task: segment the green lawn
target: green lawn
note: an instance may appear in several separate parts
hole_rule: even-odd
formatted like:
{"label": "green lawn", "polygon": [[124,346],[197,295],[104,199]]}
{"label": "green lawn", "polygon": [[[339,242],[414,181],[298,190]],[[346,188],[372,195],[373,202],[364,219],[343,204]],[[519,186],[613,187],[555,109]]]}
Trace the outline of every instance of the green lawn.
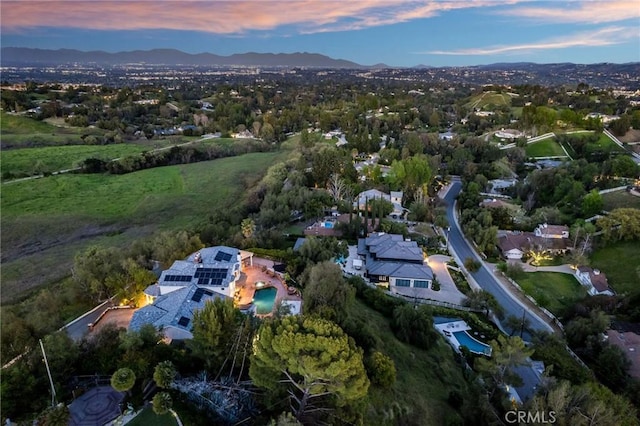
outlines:
{"label": "green lawn", "polygon": [[5,150],[0,151],[0,161],[2,165],[2,172],[7,173],[31,175],[57,171],[77,167],[83,160],[93,157],[108,160],[129,155],[139,154],[150,149],[133,144],[114,144],[110,145],[75,145]]}
{"label": "green lawn", "polygon": [[518,279],[518,283],[525,293],[533,297],[541,305],[558,317],[562,317],[566,309],[574,305],[575,302],[583,298],[587,295],[587,291],[585,287],[581,285],[573,275],[569,274],[550,272],[535,272],[527,273],[523,278]]}
{"label": "green lawn", "polygon": [[566,154],[560,145],[555,139],[552,137],[527,145],[526,150],[527,156],[532,157],[541,157],[562,156],[566,156]]}
{"label": "green lawn", "polygon": [[242,202],[246,187],[261,177],[269,166],[285,158],[288,151],[257,153],[191,164],[150,169],[124,175],[72,174],[53,176],[35,180],[3,184],[0,195],[3,257],[1,273],[2,302],[14,299],[24,292],[49,282],[55,282],[69,275],[73,259],[76,253],[91,245],[127,246],[133,241],[163,229],[187,229],[204,222],[215,209],[227,209]]}
{"label": "green lawn", "polygon": [[2,135],[2,145],[3,149],[14,147],[27,147],[57,145],[84,144],[81,136],[92,134],[98,135],[105,134],[103,130],[94,128],[90,129],[86,128],[60,127],[24,116],[20,116],[4,113],[0,113],[0,131]]}
{"label": "green lawn", "polygon": [[640,197],[635,196],[624,190],[618,191],[602,194],[604,205],[604,209],[608,211],[619,208],[635,208],[640,209]]}
{"label": "green lawn", "polygon": [[369,402],[364,421],[365,425],[390,425],[401,424],[402,419],[397,418],[398,412],[406,413],[407,417],[415,420],[414,424],[430,425],[461,424],[460,416],[446,401],[450,391],[457,390],[466,401],[470,397],[467,385],[463,377],[461,367],[455,363],[453,350],[442,338],[438,338],[437,343],[429,350],[423,350],[401,342],[396,338],[391,330],[387,319],[358,300],[351,314],[365,321],[378,339],[377,349],[393,359],[397,370],[397,380],[394,386],[388,390],[372,387],[369,392]]}
{"label": "green lawn", "polygon": [[162,415],[156,415],[151,407],[146,407],[135,417],[131,421],[127,423],[127,425],[134,426],[145,426],[149,425],[158,426],[176,426],[177,422],[175,418],[169,413]]}
{"label": "green lawn", "polygon": [[640,271],[638,270],[640,263],[640,242],[636,241],[623,241],[608,245],[593,252],[590,258],[592,267],[600,269],[607,276],[610,286],[619,294],[626,293],[633,295],[640,292]]}
{"label": "green lawn", "polygon": [[506,94],[497,93],[493,92],[483,92],[482,94],[476,95],[471,98],[467,103],[466,106],[472,108],[478,108],[482,109],[490,105],[499,106],[505,105],[510,106],[511,104],[511,97]]}

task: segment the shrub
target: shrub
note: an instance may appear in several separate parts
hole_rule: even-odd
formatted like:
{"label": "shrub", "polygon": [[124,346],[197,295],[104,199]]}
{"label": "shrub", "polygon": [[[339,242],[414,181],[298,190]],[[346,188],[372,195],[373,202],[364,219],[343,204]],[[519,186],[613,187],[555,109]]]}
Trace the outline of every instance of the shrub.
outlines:
{"label": "shrub", "polygon": [[378,351],[374,351],[366,360],[365,365],[370,381],[376,385],[386,388],[390,388],[396,382],[396,370],[394,361],[386,355]]}
{"label": "shrub", "polygon": [[125,392],[131,389],[135,383],[136,377],[134,372],[129,368],[120,368],[112,375],[111,380],[111,386],[116,390],[121,392]]}
{"label": "shrub", "polygon": [[466,269],[470,272],[475,272],[480,269],[481,265],[480,262],[474,259],[470,258],[466,258],[464,262],[464,265]]}

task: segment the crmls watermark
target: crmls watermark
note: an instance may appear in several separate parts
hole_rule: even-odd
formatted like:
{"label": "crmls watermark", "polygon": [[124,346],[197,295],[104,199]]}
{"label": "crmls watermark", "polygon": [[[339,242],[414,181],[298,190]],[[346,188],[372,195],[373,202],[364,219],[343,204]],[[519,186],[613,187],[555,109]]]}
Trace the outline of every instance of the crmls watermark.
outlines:
{"label": "crmls watermark", "polygon": [[505,421],[509,424],[551,424],[555,423],[557,419],[555,411],[536,411],[536,412],[516,410],[512,410],[505,413]]}

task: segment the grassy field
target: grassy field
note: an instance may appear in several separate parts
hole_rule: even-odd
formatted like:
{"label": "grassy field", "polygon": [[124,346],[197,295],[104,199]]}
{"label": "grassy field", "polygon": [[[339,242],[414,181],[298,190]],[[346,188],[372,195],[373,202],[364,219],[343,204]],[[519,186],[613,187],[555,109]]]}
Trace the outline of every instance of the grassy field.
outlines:
{"label": "grassy field", "polygon": [[114,144],[110,145],[72,145],[51,147],[29,148],[6,150],[0,151],[0,159],[3,173],[24,174],[29,175],[54,172],[60,170],[74,168],[85,159],[93,157],[108,160],[129,155],[138,154],[149,149],[133,144]]}
{"label": "grassy field", "polygon": [[624,190],[620,190],[622,191],[618,191],[607,193],[602,195],[605,210],[610,211],[617,208],[635,208],[640,209],[640,197],[635,196]]}
{"label": "grassy field", "polygon": [[472,108],[477,108],[482,109],[490,105],[500,106],[503,105],[511,106],[511,97],[506,94],[497,93],[493,92],[483,92],[483,93],[472,97],[466,105],[467,107]]}
{"label": "grassy field", "polygon": [[287,157],[288,152],[256,153],[206,162],[150,169],[123,175],[59,175],[36,180],[4,184],[0,196],[2,211],[2,243],[1,302],[15,299],[22,293],[48,282],[55,282],[69,275],[73,259],[76,253],[93,244],[116,246],[126,246],[132,241],[162,229],[184,229],[205,221],[212,211],[241,202],[246,186],[261,177],[269,166]]}
{"label": "grassy field", "polygon": [[2,144],[3,148],[14,147],[20,147],[75,144],[83,144],[81,136],[90,134],[99,135],[104,134],[104,130],[98,129],[74,128],[65,128],[56,126],[24,116],[0,113],[0,131],[2,135]]}
{"label": "grassy field", "polygon": [[568,274],[551,272],[535,272],[527,273],[523,278],[518,279],[518,283],[525,293],[533,297],[541,305],[558,317],[562,317],[565,310],[570,307],[577,301],[585,297],[587,294],[586,288],[580,285],[576,278],[572,275]]}
{"label": "grassy field", "polygon": [[397,372],[397,380],[394,386],[389,390],[370,387],[369,402],[364,422],[368,425],[387,425],[402,424],[398,418],[398,412],[405,413],[408,418],[421,420],[413,423],[425,425],[460,424],[461,420],[458,413],[446,401],[450,391],[457,390],[465,399],[469,398],[467,385],[463,377],[461,367],[455,363],[452,349],[442,338],[438,338],[437,343],[427,351],[402,343],[394,336],[387,319],[358,300],[352,313],[357,318],[361,318],[371,327],[378,339],[377,349],[394,359]]}
{"label": "grassy field", "polygon": [[566,154],[558,142],[552,137],[527,145],[526,150],[527,156],[532,157],[544,157],[561,156],[566,157]]}
{"label": "grassy field", "polygon": [[594,251],[590,258],[592,267],[600,269],[607,276],[610,286],[618,293],[638,294],[640,291],[640,278],[638,268],[640,264],[640,242],[636,241],[622,241]]}

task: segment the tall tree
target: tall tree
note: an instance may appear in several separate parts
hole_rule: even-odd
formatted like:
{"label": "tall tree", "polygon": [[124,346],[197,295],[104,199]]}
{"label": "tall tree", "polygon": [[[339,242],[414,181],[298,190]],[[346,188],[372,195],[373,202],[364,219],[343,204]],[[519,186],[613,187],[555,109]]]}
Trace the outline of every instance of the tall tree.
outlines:
{"label": "tall tree", "polygon": [[507,385],[521,385],[522,379],[514,372],[514,368],[526,364],[528,357],[532,355],[534,349],[529,349],[521,338],[517,337],[507,337],[500,335],[497,341],[491,341],[492,351],[490,358],[481,358],[477,359],[475,365],[479,373],[485,380],[489,396],[493,395],[503,389]]}
{"label": "tall tree", "polygon": [[305,285],[303,296],[304,302],[304,310],[305,314],[317,314],[324,318],[335,322],[339,324],[343,324],[347,317],[350,306],[353,304],[355,296],[355,289],[351,286],[347,284],[342,274],[342,269],[335,263],[330,261],[326,261],[312,266],[308,274],[308,279]]}
{"label": "tall tree", "polygon": [[266,321],[261,326],[254,344],[254,350],[251,360],[250,375],[255,385],[275,391],[284,387],[289,395],[292,411],[299,420],[328,409],[332,400],[339,407],[361,399],[367,394],[369,383],[363,364],[362,352],[342,329],[332,322],[315,317],[292,316],[278,320]]}
{"label": "tall tree", "polygon": [[194,312],[192,333],[194,337],[188,343],[192,350],[195,356],[203,360],[207,369],[210,370],[216,367],[220,366],[225,356],[230,349],[234,335],[241,319],[241,314],[239,310],[235,308],[232,299],[226,299],[218,298],[206,303],[203,309]]}

